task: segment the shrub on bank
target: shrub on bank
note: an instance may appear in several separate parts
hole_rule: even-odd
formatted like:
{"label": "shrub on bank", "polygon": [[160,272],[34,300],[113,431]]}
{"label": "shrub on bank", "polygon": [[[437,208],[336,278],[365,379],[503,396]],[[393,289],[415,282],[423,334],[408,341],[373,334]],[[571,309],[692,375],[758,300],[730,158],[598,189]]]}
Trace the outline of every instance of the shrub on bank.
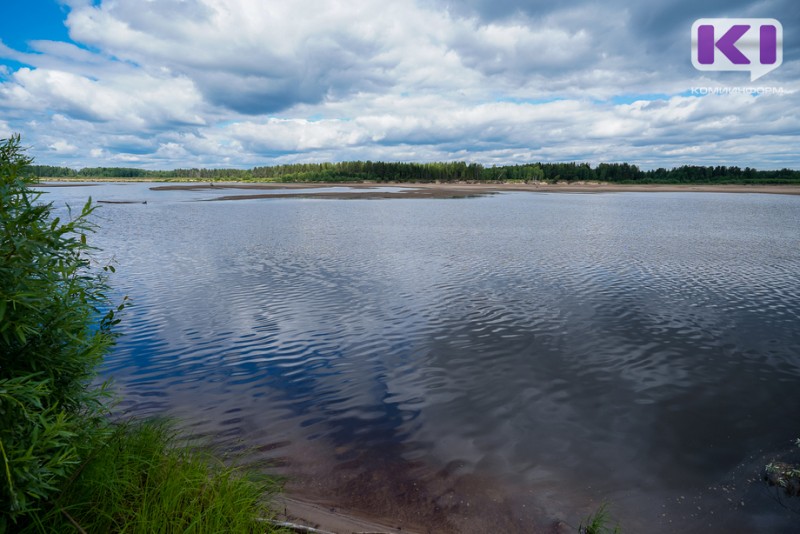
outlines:
{"label": "shrub on bank", "polygon": [[124,308],[109,305],[107,277],[114,267],[93,265],[87,236],[95,229],[89,219],[94,209],[91,200],[65,222],[54,216],[53,205],[41,202],[42,193],[30,188],[34,181],[21,171],[32,162],[24,153],[19,136],[0,141],[0,531],[77,532],[254,532],[256,516],[267,514],[262,503],[263,492],[271,488],[268,480],[259,481],[232,468],[224,468],[199,452],[176,447],[174,437],[162,423],[115,425],[108,422],[103,389],[89,387],[100,362],[115,341],[116,314]]}
{"label": "shrub on bank", "polygon": [[104,354],[113,343],[114,311],[101,312],[107,305],[104,271],[91,268],[86,234],[92,230],[88,218],[93,210],[90,202],[69,222],[52,217],[53,206],[39,202],[42,193],[28,188],[30,181],[19,174],[29,162],[17,136],[0,143],[0,457],[3,477],[0,486],[0,530],[36,512],[57,492],[60,485],[78,465],[85,447],[90,447],[103,434],[101,390],[90,390],[87,386]]}

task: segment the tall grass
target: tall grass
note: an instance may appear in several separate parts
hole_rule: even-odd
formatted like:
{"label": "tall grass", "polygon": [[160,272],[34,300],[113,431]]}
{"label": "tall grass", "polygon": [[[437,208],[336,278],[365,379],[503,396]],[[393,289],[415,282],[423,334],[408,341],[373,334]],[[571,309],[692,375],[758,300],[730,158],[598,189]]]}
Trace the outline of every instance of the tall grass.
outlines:
{"label": "tall grass", "polygon": [[259,519],[272,517],[265,498],[279,489],[273,479],[248,471],[224,465],[209,453],[197,448],[179,444],[179,438],[165,421],[141,421],[117,425],[106,441],[98,446],[63,487],[60,495],[49,508],[36,516],[23,532],[171,533],[219,533],[279,532]]}

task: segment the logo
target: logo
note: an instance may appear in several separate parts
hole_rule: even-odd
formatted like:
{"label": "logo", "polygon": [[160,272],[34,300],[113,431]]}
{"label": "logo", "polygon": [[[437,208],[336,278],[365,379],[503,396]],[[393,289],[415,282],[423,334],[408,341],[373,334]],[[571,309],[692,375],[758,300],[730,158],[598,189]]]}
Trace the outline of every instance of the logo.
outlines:
{"label": "logo", "polygon": [[783,60],[783,29],[781,23],[773,18],[705,18],[696,20],[692,27],[692,63],[695,68],[702,71],[750,71],[750,81],[754,81],[779,67]]}

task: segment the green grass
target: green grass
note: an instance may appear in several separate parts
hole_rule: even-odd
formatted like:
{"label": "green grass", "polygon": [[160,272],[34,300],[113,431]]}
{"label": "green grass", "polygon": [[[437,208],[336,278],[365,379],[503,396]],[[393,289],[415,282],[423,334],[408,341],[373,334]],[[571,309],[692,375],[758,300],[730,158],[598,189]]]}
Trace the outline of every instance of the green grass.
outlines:
{"label": "green grass", "polygon": [[579,527],[579,533],[584,534],[620,534],[621,531],[619,525],[612,527],[608,525],[611,520],[607,505],[606,504],[602,504],[595,513],[591,515],[585,520],[586,524],[582,523]]}
{"label": "green grass", "polygon": [[181,533],[218,533],[280,532],[269,524],[258,520],[272,517],[265,498],[279,489],[274,479],[257,475],[250,471],[226,466],[204,450],[178,445],[176,436],[168,424],[156,420],[117,425],[109,439],[94,449],[87,460],[67,483],[59,496],[48,510],[36,515],[23,531],[30,532]]}

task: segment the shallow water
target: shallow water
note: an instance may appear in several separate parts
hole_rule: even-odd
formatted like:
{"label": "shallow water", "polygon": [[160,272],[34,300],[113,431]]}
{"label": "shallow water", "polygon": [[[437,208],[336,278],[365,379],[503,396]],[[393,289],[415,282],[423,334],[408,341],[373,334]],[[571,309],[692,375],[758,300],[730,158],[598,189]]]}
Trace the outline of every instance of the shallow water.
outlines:
{"label": "shallow water", "polygon": [[67,188],[47,188],[49,201],[79,203],[80,199],[147,200],[147,204],[106,204],[96,214],[101,230],[94,242],[116,261],[115,287],[134,301],[122,325],[125,335],[103,369],[124,396],[119,409],[136,414],[173,414],[229,450],[246,450],[248,459],[270,462],[269,470],[291,475],[290,490],[306,497],[444,531],[482,532],[548,530],[558,521],[574,527],[603,500],[628,532],[792,532],[800,528],[800,505],[757,480],[766,461],[787,453],[800,430],[800,196],[702,193],[510,194],[460,200],[349,200],[271,199],[208,203],[196,192],[150,191],[151,183]]}

